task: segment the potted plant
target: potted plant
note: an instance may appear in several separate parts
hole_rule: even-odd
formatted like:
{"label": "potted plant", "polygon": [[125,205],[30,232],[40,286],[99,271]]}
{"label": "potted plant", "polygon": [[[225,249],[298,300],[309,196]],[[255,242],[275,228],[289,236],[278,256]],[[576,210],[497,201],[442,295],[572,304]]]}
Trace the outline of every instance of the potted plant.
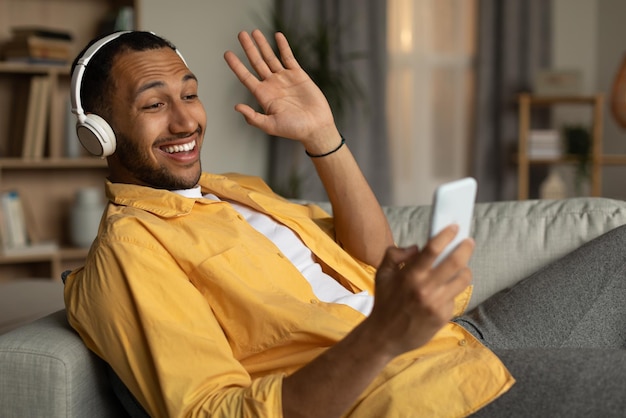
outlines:
{"label": "potted plant", "polygon": [[563,135],[565,143],[565,147],[567,154],[575,157],[578,161],[576,172],[576,179],[575,183],[576,187],[576,191],[578,195],[582,195],[582,187],[589,178],[590,174],[589,169],[589,164],[591,153],[591,135],[589,131],[586,127],[579,125],[568,125],[563,128]]}

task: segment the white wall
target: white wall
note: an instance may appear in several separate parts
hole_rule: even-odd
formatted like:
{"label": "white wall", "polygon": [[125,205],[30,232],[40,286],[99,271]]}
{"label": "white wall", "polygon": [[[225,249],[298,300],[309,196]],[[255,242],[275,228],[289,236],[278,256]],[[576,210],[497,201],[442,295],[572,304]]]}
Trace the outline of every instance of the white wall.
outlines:
{"label": "white wall", "polygon": [[[625,56],[626,50],[626,26],[624,22],[626,15],[626,0],[596,0],[599,2],[598,13],[597,61],[598,65],[596,85],[599,91],[604,92],[606,97],[604,132],[604,153],[611,153],[626,154],[626,131],[616,123],[610,111],[610,92],[614,78]],[[611,166],[603,169],[603,195],[612,198],[626,199],[626,166]]]}
{"label": "white wall", "polygon": [[207,128],[202,153],[203,170],[216,173],[232,171],[265,177],[267,166],[267,138],[265,134],[247,125],[241,115],[233,110],[234,105],[240,102],[251,102],[246,90],[238,81],[227,66],[223,58],[223,53],[230,48],[242,57],[236,34],[242,30],[251,30],[263,24],[272,0],[234,0],[222,1],[190,0],[138,0],[138,29],[153,31],[171,41],[176,45],[199,80],[199,93],[207,112]]}
{"label": "white wall", "polygon": [[[590,95],[595,94],[598,90],[596,83],[598,66],[597,57],[598,0],[552,0],[552,14],[551,65],[554,70],[575,70],[580,72],[582,78],[580,94]],[[560,129],[568,125],[584,125],[591,128],[592,120],[592,107],[584,105],[559,105],[552,108],[552,124],[554,129]],[[576,187],[576,167],[569,165],[560,165],[553,167],[565,180],[567,196],[574,196],[578,194]],[[588,185],[583,187],[583,194],[587,193]]]}
{"label": "white wall", "polygon": [[552,21],[553,36],[552,41],[552,66],[557,69],[576,69],[581,71],[583,76],[582,93],[587,94],[595,93],[596,87],[596,79],[597,63],[596,56],[598,13],[598,0],[553,0]]}
{"label": "white wall", "polygon": [[[626,2],[622,0],[553,0],[553,17],[552,62],[554,68],[579,69],[583,75],[583,94],[603,93],[605,98],[603,131],[603,143],[604,153],[615,153],[626,154],[626,131],[618,127],[610,112],[610,92],[614,78],[626,52],[626,26],[623,21],[626,14]],[[626,199],[626,184],[622,181],[626,176],[626,167],[618,166],[610,166],[603,169],[603,196],[622,199]],[[555,128],[565,123],[573,123],[586,120],[589,115],[579,108],[558,109],[555,116]]]}

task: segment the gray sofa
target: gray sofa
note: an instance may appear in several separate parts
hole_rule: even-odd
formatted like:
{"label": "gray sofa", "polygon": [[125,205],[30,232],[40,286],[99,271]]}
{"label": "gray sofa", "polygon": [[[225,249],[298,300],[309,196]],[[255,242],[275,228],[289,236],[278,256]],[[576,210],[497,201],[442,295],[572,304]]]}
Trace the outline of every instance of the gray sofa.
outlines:
{"label": "gray sofa", "polygon": [[[0,414],[5,418],[41,417],[120,417],[125,416],[110,387],[104,363],[89,352],[68,325],[62,310],[0,335]],[[561,201],[540,201],[502,202],[476,205],[473,234],[477,244],[471,263],[474,273],[475,289],[470,308],[492,294],[516,282],[542,266],[595,237],[626,222],[626,202],[596,198],[581,198]],[[422,244],[425,240],[429,214],[428,207],[394,207],[385,209],[399,245]]]}

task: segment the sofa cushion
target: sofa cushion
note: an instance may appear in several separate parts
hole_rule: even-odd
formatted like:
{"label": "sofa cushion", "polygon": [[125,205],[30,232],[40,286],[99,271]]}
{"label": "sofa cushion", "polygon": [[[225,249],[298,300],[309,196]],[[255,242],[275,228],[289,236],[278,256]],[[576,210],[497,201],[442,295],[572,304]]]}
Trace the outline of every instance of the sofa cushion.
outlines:
{"label": "sofa cushion", "polygon": [[[476,242],[476,247],[470,263],[474,277],[474,292],[468,310],[496,292],[512,285],[540,268],[573,250],[585,242],[626,223],[626,201],[602,198],[575,198],[562,200],[539,200],[481,203],[475,206],[472,234]],[[402,246],[414,244],[423,245],[427,239],[429,212],[429,206],[385,208],[396,242]]]}
{"label": "sofa cushion", "polygon": [[107,378],[104,362],[88,350],[75,332],[68,326],[64,309],[0,336],[0,409],[3,418],[42,417],[47,416],[79,418],[127,417],[114,395]]}

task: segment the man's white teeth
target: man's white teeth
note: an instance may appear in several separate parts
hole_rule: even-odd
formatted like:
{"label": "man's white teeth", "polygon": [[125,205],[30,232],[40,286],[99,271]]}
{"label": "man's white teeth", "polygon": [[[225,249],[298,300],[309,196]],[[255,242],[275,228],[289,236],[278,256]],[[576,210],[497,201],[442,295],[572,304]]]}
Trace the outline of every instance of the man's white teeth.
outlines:
{"label": "man's white teeth", "polygon": [[185,144],[168,146],[162,148],[164,151],[168,153],[185,152],[193,150],[195,148],[196,144],[195,140]]}

